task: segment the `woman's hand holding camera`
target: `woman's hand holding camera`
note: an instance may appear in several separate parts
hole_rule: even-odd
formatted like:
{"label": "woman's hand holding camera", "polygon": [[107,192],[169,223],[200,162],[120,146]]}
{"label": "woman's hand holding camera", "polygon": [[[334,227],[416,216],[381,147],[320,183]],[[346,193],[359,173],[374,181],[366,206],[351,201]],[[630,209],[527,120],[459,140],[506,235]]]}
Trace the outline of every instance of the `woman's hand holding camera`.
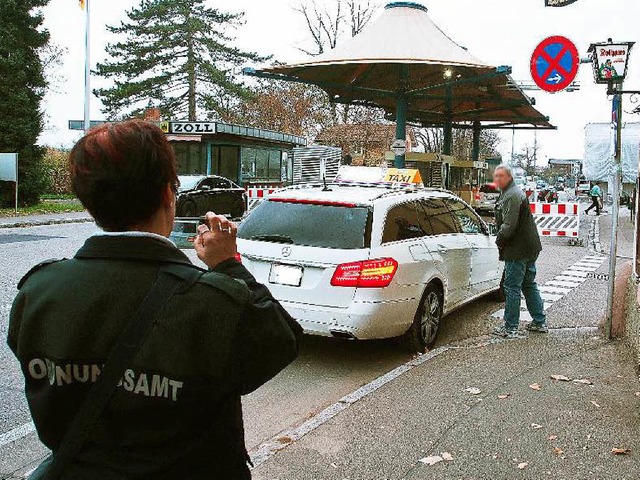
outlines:
{"label": "woman's hand holding camera", "polygon": [[212,212],[208,212],[205,216],[204,224],[198,226],[198,235],[194,243],[198,258],[204,262],[209,268],[213,269],[219,264],[225,261],[236,257],[237,251],[236,237],[237,233],[237,225],[222,215],[217,215]]}

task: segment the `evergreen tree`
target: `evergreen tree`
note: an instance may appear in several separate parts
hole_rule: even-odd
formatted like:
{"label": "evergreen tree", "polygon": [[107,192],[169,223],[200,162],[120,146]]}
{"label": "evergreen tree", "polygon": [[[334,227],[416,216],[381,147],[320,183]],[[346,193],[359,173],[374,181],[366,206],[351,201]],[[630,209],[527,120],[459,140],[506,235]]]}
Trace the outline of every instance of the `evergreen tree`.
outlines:
{"label": "evergreen tree", "polygon": [[[43,149],[34,145],[43,128],[42,115],[40,105],[47,85],[43,73],[43,66],[38,52],[49,42],[49,32],[42,28],[43,17],[39,9],[47,4],[49,0],[0,0],[0,152],[17,152],[19,156],[20,201],[24,204],[36,203],[46,182],[41,163]],[[2,203],[11,203],[14,190],[12,183],[2,183]]]}
{"label": "evergreen tree", "polygon": [[266,60],[255,53],[242,51],[231,45],[234,39],[228,32],[242,24],[243,13],[226,13],[206,6],[206,0],[142,0],[140,6],[127,12],[127,19],[118,26],[107,28],[110,32],[124,37],[121,42],[109,44],[106,49],[110,59],[96,67],[98,75],[111,79],[115,83],[112,87],[95,90],[96,95],[102,99],[107,114],[112,118],[139,114],[141,109],[150,101],[159,106],[164,115],[192,120],[196,120],[198,108],[204,110],[209,117],[220,117],[219,99],[232,100],[246,98],[250,93],[236,77],[233,71],[246,62],[260,62]]}

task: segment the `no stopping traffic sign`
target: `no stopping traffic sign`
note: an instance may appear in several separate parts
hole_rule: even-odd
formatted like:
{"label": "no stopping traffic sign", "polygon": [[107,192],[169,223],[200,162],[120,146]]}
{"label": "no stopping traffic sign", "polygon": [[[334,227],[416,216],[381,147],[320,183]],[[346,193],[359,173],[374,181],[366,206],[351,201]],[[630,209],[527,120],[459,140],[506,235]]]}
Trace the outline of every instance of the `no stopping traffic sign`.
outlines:
{"label": "no stopping traffic sign", "polygon": [[554,36],[546,39],[537,46],[531,58],[531,73],[534,81],[542,90],[553,93],[561,91],[568,87],[573,82],[577,75],[580,63],[580,58],[577,48],[573,42],[565,37],[561,36]]}

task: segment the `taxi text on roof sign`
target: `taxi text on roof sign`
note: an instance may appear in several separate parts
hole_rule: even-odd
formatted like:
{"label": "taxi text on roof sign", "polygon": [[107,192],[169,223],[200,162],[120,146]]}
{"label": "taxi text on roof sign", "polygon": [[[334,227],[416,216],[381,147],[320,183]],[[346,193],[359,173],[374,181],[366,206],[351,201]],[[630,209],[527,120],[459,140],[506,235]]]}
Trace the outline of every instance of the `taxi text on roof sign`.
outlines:
{"label": "taxi text on roof sign", "polygon": [[403,169],[391,168],[387,170],[384,180],[384,182],[399,183],[404,183],[419,184],[423,182],[419,171],[414,169]]}
{"label": "taxi text on roof sign", "polygon": [[419,185],[423,183],[419,170],[409,169],[403,169],[379,167],[351,166],[342,165],[334,181],[339,182],[370,183],[383,183],[414,184]]}

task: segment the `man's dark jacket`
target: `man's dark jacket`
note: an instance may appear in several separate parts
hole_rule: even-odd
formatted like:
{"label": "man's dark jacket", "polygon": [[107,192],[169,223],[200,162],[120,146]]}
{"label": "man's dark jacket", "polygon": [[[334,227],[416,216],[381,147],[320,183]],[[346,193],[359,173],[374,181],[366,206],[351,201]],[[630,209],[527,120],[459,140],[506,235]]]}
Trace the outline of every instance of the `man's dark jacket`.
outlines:
{"label": "man's dark jacket", "polygon": [[495,216],[498,230],[496,243],[500,250],[500,259],[507,261],[535,261],[542,249],[541,243],[537,229],[526,194],[512,181],[509,185],[501,194],[496,203]]}
{"label": "man's dark jacket", "polygon": [[[297,356],[301,328],[240,263],[230,259],[172,298],[125,375],[83,450],[62,478],[77,479],[250,479],[245,448],[240,396],[251,392],[277,374]],[[26,381],[26,394],[39,437],[45,445],[55,451],[113,345],[142,302],[163,266],[174,265],[188,270],[196,268],[181,251],[159,237],[97,236],[89,238],[73,259],[39,266],[22,280],[11,312],[8,343],[20,362]]]}

